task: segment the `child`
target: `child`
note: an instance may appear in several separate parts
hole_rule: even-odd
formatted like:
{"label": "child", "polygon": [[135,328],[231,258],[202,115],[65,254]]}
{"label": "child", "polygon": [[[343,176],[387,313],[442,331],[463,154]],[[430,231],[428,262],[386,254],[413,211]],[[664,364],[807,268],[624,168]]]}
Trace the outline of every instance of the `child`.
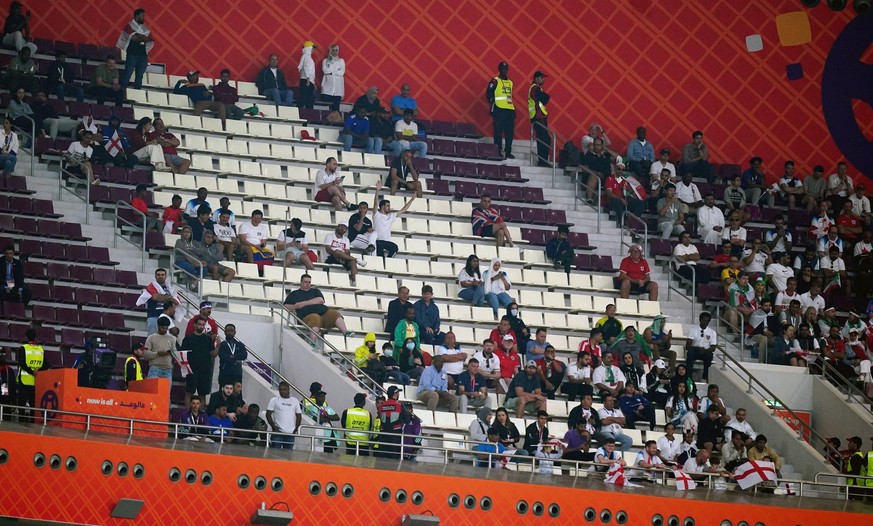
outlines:
{"label": "child", "polygon": [[537,473],[550,475],[553,473],[554,463],[554,459],[558,459],[562,457],[563,453],[560,442],[554,441],[556,442],[541,443],[534,454],[537,459],[542,459],[537,462]]}
{"label": "child", "polygon": [[478,452],[478,459],[476,462],[476,467],[489,467],[489,459],[493,468],[498,469],[504,468],[506,461],[505,457],[499,456],[506,451],[506,447],[501,443],[498,429],[494,427],[490,427],[487,432],[488,439],[488,443],[476,445],[473,449]]}
{"label": "child", "polygon": [[172,205],[165,207],[162,218],[164,228],[163,229],[163,233],[180,233],[181,228],[184,224],[183,219],[183,210],[181,209],[182,199],[181,195],[175,194],[172,198]]}

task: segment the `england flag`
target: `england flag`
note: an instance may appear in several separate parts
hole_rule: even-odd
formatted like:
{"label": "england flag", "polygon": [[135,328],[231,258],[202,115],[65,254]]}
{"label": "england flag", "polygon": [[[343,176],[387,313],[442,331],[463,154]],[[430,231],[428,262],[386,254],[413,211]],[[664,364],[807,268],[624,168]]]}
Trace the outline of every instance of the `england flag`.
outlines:
{"label": "england flag", "polygon": [[697,485],[695,481],[686,473],[680,470],[673,470],[674,475],[677,489],[686,491],[695,489]]}
{"label": "england flag", "polygon": [[734,474],[737,484],[744,490],[763,482],[776,480],[776,471],[774,463],[765,461],[755,461],[751,460],[735,468]]}

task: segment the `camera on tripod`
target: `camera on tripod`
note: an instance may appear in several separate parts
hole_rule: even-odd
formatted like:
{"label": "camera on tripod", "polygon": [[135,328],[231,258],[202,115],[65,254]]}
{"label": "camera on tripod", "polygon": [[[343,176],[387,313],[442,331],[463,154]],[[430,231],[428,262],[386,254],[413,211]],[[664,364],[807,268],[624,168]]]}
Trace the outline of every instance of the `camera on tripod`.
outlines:
{"label": "camera on tripod", "polygon": [[84,353],[80,354],[73,368],[78,368],[78,386],[83,387],[88,387],[100,389],[107,389],[115,368],[117,354],[110,347],[107,339],[98,336],[85,339],[84,344],[85,349]]}

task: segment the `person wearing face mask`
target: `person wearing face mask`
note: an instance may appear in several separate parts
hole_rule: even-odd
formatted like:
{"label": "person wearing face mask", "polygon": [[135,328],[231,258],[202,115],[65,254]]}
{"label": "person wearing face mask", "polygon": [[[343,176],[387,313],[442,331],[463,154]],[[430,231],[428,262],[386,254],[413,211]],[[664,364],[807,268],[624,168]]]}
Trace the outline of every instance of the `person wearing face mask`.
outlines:
{"label": "person wearing face mask", "polygon": [[508,305],[506,310],[507,314],[504,315],[501,320],[507,320],[510,325],[510,329],[515,335],[520,348],[526,349],[531,335],[530,331],[523,320],[520,316],[519,308],[517,303],[513,301]]}
{"label": "person wearing face mask", "polygon": [[418,379],[422,374],[424,370],[424,358],[416,341],[412,338],[407,338],[404,342],[402,349],[399,354],[398,364],[401,372],[405,373],[410,379]]}

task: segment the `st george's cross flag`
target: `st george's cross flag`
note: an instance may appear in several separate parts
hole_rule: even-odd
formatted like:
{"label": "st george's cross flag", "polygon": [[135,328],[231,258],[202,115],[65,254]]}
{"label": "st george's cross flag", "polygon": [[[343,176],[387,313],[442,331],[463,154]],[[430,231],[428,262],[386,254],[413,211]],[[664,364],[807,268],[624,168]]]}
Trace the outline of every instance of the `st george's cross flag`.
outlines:
{"label": "st george's cross flag", "polygon": [[677,490],[684,490],[686,491],[695,489],[697,485],[695,481],[686,473],[680,470],[673,470],[674,476],[675,476],[676,486]]}
{"label": "st george's cross flag", "polygon": [[776,471],[774,463],[765,461],[758,461],[750,460],[735,469],[734,474],[737,483],[743,490],[765,481],[776,481]]}
{"label": "st george's cross flag", "polygon": [[624,468],[621,464],[615,463],[611,464],[606,476],[605,483],[610,483],[621,486],[626,484],[624,473]]}

